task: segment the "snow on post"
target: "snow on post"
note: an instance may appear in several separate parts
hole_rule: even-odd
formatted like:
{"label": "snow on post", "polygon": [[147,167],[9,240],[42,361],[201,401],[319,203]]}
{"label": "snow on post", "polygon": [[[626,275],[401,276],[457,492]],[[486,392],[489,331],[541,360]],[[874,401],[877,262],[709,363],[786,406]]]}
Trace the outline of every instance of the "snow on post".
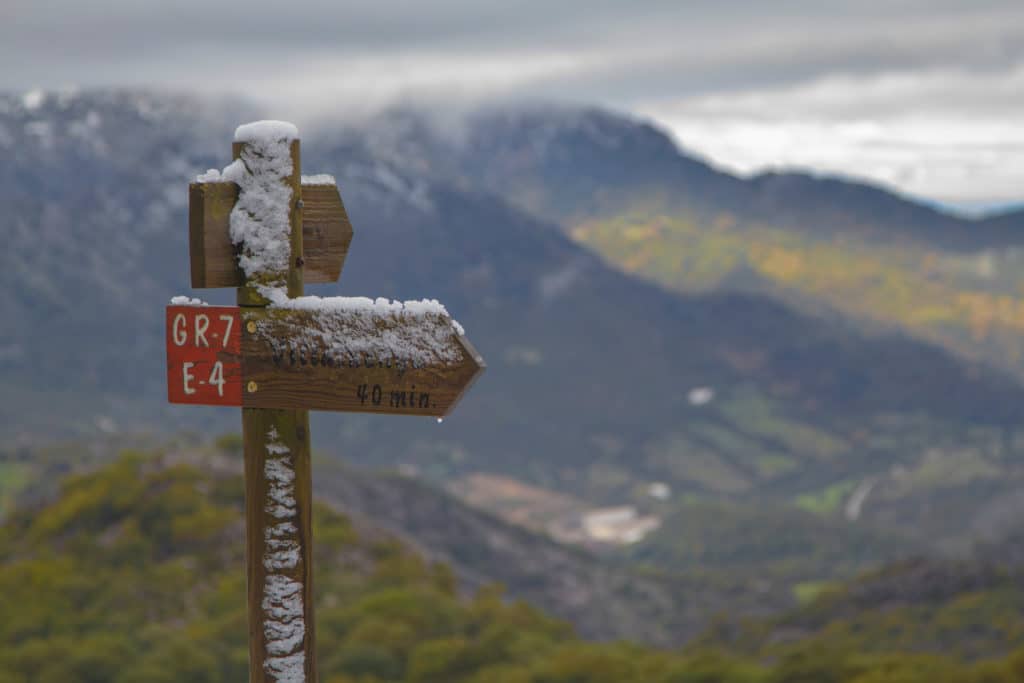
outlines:
{"label": "snow on post", "polygon": [[249,281],[267,298],[270,291],[276,289],[284,290],[288,283],[288,273],[292,252],[292,202],[296,180],[295,165],[292,156],[292,142],[298,140],[298,130],[293,124],[277,121],[259,121],[237,127],[234,141],[241,144],[240,157],[222,171],[221,180],[235,182],[239,188],[238,199],[230,215],[230,234],[232,242],[241,249],[239,264]]}
{"label": "snow on post", "polygon": [[[241,406],[246,469],[246,561],[249,579],[250,680],[262,683],[300,683],[316,679],[315,636],[312,597],[312,491],[308,410],[313,409],[432,416],[446,416],[486,365],[443,306],[432,300],[398,302],[358,297],[303,297],[303,284],[312,259],[320,258],[317,283],[336,281],[353,234],[333,175],[300,176],[298,129],[281,121],[260,121],[238,127],[234,141],[234,161],[220,172],[213,168],[189,186],[189,232],[193,287],[238,287],[239,308],[195,309],[195,343],[180,354],[171,353],[178,337],[171,314],[185,316],[178,307],[206,305],[188,297],[176,297],[168,311],[168,377],[178,370],[185,394],[196,375],[188,373],[203,358],[211,361],[222,381],[225,363],[232,363],[233,405]],[[205,336],[212,315],[226,323],[213,349]],[[310,260],[305,259],[303,228],[310,229]],[[221,401],[177,401],[173,402],[225,404]],[[232,325],[236,331],[229,346]]]}
{"label": "snow on post", "polygon": [[291,450],[281,442],[277,430],[273,427],[267,434],[264,474],[267,484],[267,495],[264,504],[266,511],[275,521],[265,527],[263,564],[265,571],[261,608],[264,612],[263,631],[266,655],[263,664],[264,672],[279,683],[297,683],[305,681],[305,663],[304,640],[306,635],[304,593],[300,564],[302,552],[296,524],[297,506],[295,495],[295,471],[291,461]]}

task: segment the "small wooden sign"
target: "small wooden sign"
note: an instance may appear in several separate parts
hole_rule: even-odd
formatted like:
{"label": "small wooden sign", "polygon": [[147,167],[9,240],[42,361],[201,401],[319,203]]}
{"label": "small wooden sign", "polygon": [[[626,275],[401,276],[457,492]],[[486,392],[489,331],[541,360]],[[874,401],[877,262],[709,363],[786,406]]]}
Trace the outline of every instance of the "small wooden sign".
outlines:
{"label": "small wooden sign", "polygon": [[[238,266],[236,248],[230,237],[230,215],[238,197],[239,187],[233,182],[196,182],[189,185],[189,209],[191,284],[193,288],[239,287],[245,283],[245,277]],[[302,270],[305,283],[330,283],[338,280],[353,235],[353,231],[337,187],[332,184],[307,183],[302,185]]]}
{"label": "small wooden sign", "polygon": [[242,365],[240,356],[242,331],[240,309],[235,307],[185,306],[171,305],[166,308],[166,337],[168,398],[171,403],[234,406],[242,406]]}
{"label": "small wooden sign", "polygon": [[[380,352],[351,353],[340,349],[325,330],[335,324],[330,313],[277,309],[173,305],[167,307],[168,396],[171,403],[235,406],[253,408],[302,409],[445,417],[487,366],[480,355],[447,316],[439,317],[429,329],[433,332],[433,353],[425,358]],[[412,338],[423,332],[421,323],[398,320],[362,320],[365,332],[358,338],[363,348],[386,348],[385,340],[400,337]]]}
{"label": "small wooden sign", "polygon": [[[337,325],[330,312],[272,309],[248,309],[243,312],[242,371],[245,387],[242,403],[244,407],[283,408],[432,416],[446,416],[486,367],[483,358],[445,315],[431,326],[432,335],[424,332],[422,322],[379,319],[363,322],[362,329],[371,328],[369,333],[343,332],[340,339],[326,330]],[[419,334],[432,340],[433,352],[424,358],[387,352],[387,340],[398,338],[414,339]],[[355,348],[376,349],[352,352],[337,343],[358,339]]]}

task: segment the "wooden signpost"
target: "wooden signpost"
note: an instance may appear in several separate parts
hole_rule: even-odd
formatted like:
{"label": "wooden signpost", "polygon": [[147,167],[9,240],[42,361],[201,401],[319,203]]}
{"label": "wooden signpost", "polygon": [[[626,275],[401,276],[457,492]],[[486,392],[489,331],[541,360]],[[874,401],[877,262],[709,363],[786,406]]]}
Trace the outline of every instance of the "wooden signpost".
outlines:
{"label": "wooden signpost", "polygon": [[403,414],[441,417],[447,415],[483,368],[483,361],[467,339],[454,328],[449,317],[438,313],[422,315],[409,325],[408,334],[433,334],[430,340],[439,342],[447,360],[429,364],[378,353],[352,352],[351,337],[332,328],[348,329],[355,339],[376,333],[395,336],[403,333],[401,317],[375,310],[332,312],[330,308],[316,311],[241,307],[216,307],[182,304],[167,306],[168,395],[171,403]]}
{"label": "wooden signpost", "polygon": [[190,186],[190,258],[192,287],[238,287],[238,307],[208,306],[180,296],[166,310],[168,398],[171,403],[242,406],[245,461],[250,682],[315,683],[311,548],[311,481],[308,409],[432,416],[446,416],[486,366],[459,326],[436,301],[395,303],[380,299],[303,297],[303,282],[330,282],[338,279],[353,232],[332,177],[301,178],[298,132],[291,124],[261,121],[238,128],[233,149],[235,161],[222,172],[210,171]]}

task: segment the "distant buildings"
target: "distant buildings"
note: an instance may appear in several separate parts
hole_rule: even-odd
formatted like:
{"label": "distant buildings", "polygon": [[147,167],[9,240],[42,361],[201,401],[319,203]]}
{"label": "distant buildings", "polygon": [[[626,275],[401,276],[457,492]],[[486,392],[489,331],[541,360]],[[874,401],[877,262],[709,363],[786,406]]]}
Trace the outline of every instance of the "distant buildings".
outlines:
{"label": "distant buildings", "polygon": [[697,387],[689,391],[688,396],[689,403],[694,406],[702,406],[708,404],[714,399],[715,395],[713,388],[709,387]]}

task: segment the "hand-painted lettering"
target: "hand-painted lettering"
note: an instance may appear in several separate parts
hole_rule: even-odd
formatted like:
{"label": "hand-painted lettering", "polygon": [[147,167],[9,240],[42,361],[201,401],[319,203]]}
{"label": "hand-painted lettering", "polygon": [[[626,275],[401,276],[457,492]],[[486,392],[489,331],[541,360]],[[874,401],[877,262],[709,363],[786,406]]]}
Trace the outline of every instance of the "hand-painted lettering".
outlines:
{"label": "hand-painted lettering", "polygon": [[176,346],[183,346],[187,340],[186,319],[184,314],[178,313],[174,319],[172,329],[172,338]]}
{"label": "hand-painted lettering", "polygon": [[228,348],[228,342],[232,329],[234,320],[234,316],[230,315],[220,315],[218,319],[225,323],[225,330],[222,339],[222,348]]}
{"label": "hand-painted lettering", "polygon": [[208,316],[204,314],[197,314],[195,318],[195,335],[194,342],[196,347],[209,347],[205,334],[209,327],[210,322]]}
{"label": "hand-painted lettering", "polygon": [[218,395],[222,397],[224,394],[224,386],[226,382],[224,378],[224,373],[222,361],[216,361],[214,364],[209,377],[209,384],[217,387]]}
{"label": "hand-painted lettering", "polygon": [[191,384],[194,379],[194,375],[189,371],[194,367],[194,363],[186,361],[182,366],[182,372],[183,390],[186,395],[192,395],[196,393],[196,389]]}

